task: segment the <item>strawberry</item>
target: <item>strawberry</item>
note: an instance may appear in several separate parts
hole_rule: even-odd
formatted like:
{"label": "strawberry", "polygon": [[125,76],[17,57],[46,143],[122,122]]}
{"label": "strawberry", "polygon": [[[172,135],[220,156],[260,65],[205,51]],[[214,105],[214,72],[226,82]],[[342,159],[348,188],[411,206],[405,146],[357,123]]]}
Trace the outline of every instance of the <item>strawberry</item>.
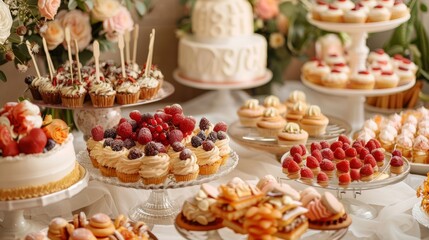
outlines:
{"label": "strawberry", "polygon": [[357,146],[353,148],[356,150],[357,154],[358,154],[361,152],[359,151],[363,151],[361,150],[365,148],[361,146]]}
{"label": "strawberry", "polygon": [[402,157],[402,152],[396,149],[392,152],[392,156],[397,156]]}
{"label": "strawberry", "polygon": [[141,145],[145,145],[151,141],[152,141],[152,135],[149,129],[144,127],[140,129],[137,135],[137,140]]}
{"label": "strawberry", "polygon": [[375,144],[376,148],[381,148],[381,146],[380,142],[376,139],[372,139],[369,141],[373,141]]}
{"label": "strawberry", "polygon": [[185,116],[182,114],[177,114],[173,116],[172,121],[173,125],[175,126],[179,126],[181,122],[185,119]]}
{"label": "strawberry", "polygon": [[306,145],[300,144],[299,146],[301,149],[302,150],[302,154],[301,155],[303,156],[307,154],[307,150],[305,146]]}
{"label": "strawberry", "polygon": [[319,163],[323,160],[323,158],[321,152],[318,150],[314,150],[313,152],[312,150],[311,156],[315,157]]}
{"label": "strawberry", "polygon": [[330,146],[330,148],[333,152],[334,151],[338,148],[342,148],[343,144],[341,141],[337,141],[333,142]]}
{"label": "strawberry", "polygon": [[375,158],[370,154],[369,154],[365,156],[364,160],[364,164],[371,164],[372,167],[378,166],[377,165]]}
{"label": "strawberry", "polygon": [[350,148],[346,150],[345,149],[345,153],[346,157],[352,158],[350,157],[356,157],[357,155],[357,151],[356,149],[351,147],[352,148]]}
{"label": "strawberry", "polygon": [[363,165],[362,161],[359,159],[355,157],[351,159],[350,162],[350,167],[353,169],[360,169]]}
{"label": "strawberry", "polygon": [[369,140],[365,146],[365,148],[366,148],[370,151],[368,152],[372,152],[375,148],[376,150],[376,145],[374,141],[371,141],[374,139],[370,139],[372,140]]}
{"label": "strawberry", "polygon": [[319,172],[317,176],[317,181],[318,183],[323,182],[329,181],[329,179],[326,173],[322,172]]}
{"label": "strawberry", "polygon": [[351,169],[350,174],[351,179],[354,181],[359,181],[360,179],[360,170],[358,169]]}
{"label": "strawberry", "polygon": [[300,164],[302,161],[302,157],[299,153],[295,153],[293,156],[293,160],[297,163]]}
{"label": "strawberry", "polygon": [[344,134],[340,134],[338,138],[338,141],[340,141],[344,144],[346,143],[350,144],[351,142],[349,138],[345,135]]}
{"label": "strawberry", "polygon": [[342,149],[345,151],[350,148],[352,148],[349,143],[343,143],[343,145]]}
{"label": "strawberry", "polygon": [[19,150],[18,143],[15,141],[11,141],[3,148],[2,152],[2,156],[4,157],[11,156],[11,157],[15,156],[19,154]]}
{"label": "strawberry", "polygon": [[33,128],[29,133],[28,135],[20,139],[18,143],[18,146],[21,153],[30,154],[40,153],[44,151],[43,150],[47,142],[47,138],[43,130],[39,128]]}
{"label": "strawberry", "polygon": [[11,135],[8,129],[5,125],[0,125],[0,149],[4,149],[4,147],[10,144],[13,140]]}
{"label": "strawberry", "polygon": [[341,160],[345,159],[345,155],[346,157],[344,150],[341,148],[337,148],[334,152],[334,158],[337,159]]}
{"label": "strawberry", "polygon": [[369,150],[365,148],[362,148],[362,149],[359,153],[360,160],[361,158],[363,160],[364,159],[366,155],[370,154]]}
{"label": "strawberry", "polygon": [[298,145],[294,145],[290,150],[290,154],[293,156],[296,154],[303,155],[302,148]]}
{"label": "strawberry", "polygon": [[403,166],[404,163],[402,158],[398,156],[394,156],[391,158],[390,165],[394,167],[398,167]]}
{"label": "strawberry", "polygon": [[371,154],[377,162],[385,161],[384,160],[385,157],[383,152],[379,149],[373,149],[375,150],[371,151]]}
{"label": "strawberry", "polygon": [[295,161],[290,161],[289,165],[288,166],[288,173],[295,173],[299,171],[300,171],[300,167],[299,166]]}
{"label": "strawberry", "polygon": [[351,177],[349,173],[347,172],[348,173],[343,173],[339,175],[339,184],[342,185],[348,185],[351,181]]}
{"label": "strawberry", "polygon": [[171,131],[170,131],[167,136],[170,144],[173,144],[175,142],[181,142],[183,139],[183,133],[179,130],[175,129]]}
{"label": "strawberry", "polygon": [[309,168],[313,168],[311,169],[319,167],[319,162],[315,157],[311,156],[307,156],[306,161],[306,166]]}
{"label": "strawberry", "polygon": [[356,148],[356,147],[360,146],[358,147],[363,147],[364,143],[363,145],[362,142],[360,140],[356,140],[352,143],[352,147]]}
{"label": "strawberry", "polygon": [[372,175],[374,173],[373,166],[372,168],[371,164],[366,164],[360,169],[360,173],[361,177],[364,177]]}
{"label": "strawberry", "polygon": [[290,165],[290,161],[293,161],[293,158],[289,156],[285,158],[282,163],[282,168],[286,168],[287,170],[289,163]]}
{"label": "strawberry", "polygon": [[332,162],[332,161],[325,159],[320,163],[320,168],[325,171],[331,171],[335,170],[335,167],[333,163]]}
{"label": "strawberry", "polygon": [[334,160],[334,155],[331,149],[327,148],[321,150],[321,154],[323,158],[323,159]]}
{"label": "strawberry", "polygon": [[323,149],[331,147],[330,146],[330,144],[326,141],[321,141],[320,144],[322,148]]}
{"label": "strawberry", "polygon": [[339,170],[341,172],[349,172],[350,168],[350,164],[349,161],[345,160],[343,160],[339,161],[336,165],[337,170]]}
{"label": "strawberry", "polygon": [[164,112],[173,116],[177,114],[181,114],[183,113],[183,109],[182,109],[181,105],[178,104],[174,104],[170,106],[166,106],[164,109]]}
{"label": "strawberry", "polygon": [[321,150],[322,149],[322,145],[321,147],[320,143],[316,142],[314,142],[312,143],[311,144],[310,148],[311,152],[312,152],[317,149],[317,150]]}
{"label": "strawberry", "polygon": [[314,178],[314,174],[313,173],[309,168],[305,167],[303,167],[300,172],[301,178],[309,179],[313,179]]}

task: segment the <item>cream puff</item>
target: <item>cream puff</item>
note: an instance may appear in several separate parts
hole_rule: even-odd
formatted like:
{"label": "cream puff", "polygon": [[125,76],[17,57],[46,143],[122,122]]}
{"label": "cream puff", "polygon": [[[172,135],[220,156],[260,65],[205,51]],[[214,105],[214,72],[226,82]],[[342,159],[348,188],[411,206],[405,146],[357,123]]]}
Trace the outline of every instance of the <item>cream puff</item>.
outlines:
{"label": "cream puff", "polygon": [[343,20],[343,11],[337,7],[333,5],[329,5],[328,9],[325,11],[320,13],[321,20],[327,22],[341,23]]}
{"label": "cream puff", "polygon": [[315,4],[313,4],[311,9],[312,17],[315,20],[321,20],[321,18],[320,14],[328,10],[328,5],[325,1],[321,0],[317,0]]}
{"label": "cream puff", "polygon": [[333,69],[330,74],[326,75],[322,78],[322,85],[326,87],[333,88],[345,88],[348,82],[348,75],[345,73],[337,69]]}
{"label": "cream puff", "polygon": [[287,111],[286,116],[287,123],[288,122],[294,122],[298,123],[302,118],[305,114],[307,109],[307,104],[303,102],[299,101],[300,102],[295,103],[293,107]]}
{"label": "cream puff", "polygon": [[347,23],[365,23],[367,18],[367,13],[363,7],[359,7],[357,4],[355,7],[349,10],[344,13],[344,22]]}
{"label": "cream puff", "polygon": [[387,21],[390,19],[391,15],[391,13],[388,8],[380,4],[378,5],[377,5],[369,11],[367,21],[370,22],[378,22]]}
{"label": "cream puff", "polygon": [[375,88],[379,89],[388,88],[393,88],[397,86],[399,82],[399,78],[398,77],[394,72],[390,71],[386,72],[382,72],[379,76],[377,76],[375,84]]}
{"label": "cream puff", "polygon": [[311,105],[307,110],[306,115],[301,119],[300,124],[301,128],[305,130],[309,135],[310,136],[319,136],[325,134],[327,125],[328,125],[329,121],[329,120],[326,116],[322,114],[320,107],[316,105]]}
{"label": "cream puff", "polygon": [[397,0],[396,2],[395,0],[393,7],[391,7],[391,19],[396,19],[404,17],[409,14],[409,11],[407,7],[401,0]]}
{"label": "cream puff", "polygon": [[259,135],[263,137],[276,137],[279,131],[280,132],[286,124],[286,120],[282,117],[279,114],[277,109],[273,107],[265,108],[262,119],[258,121],[256,125]]}
{"label": "cream puff", "polygon": [[350,80],[349,86],[353,89],[373,89],[375,85],[375,80],[374,75],[372,75],[369,71],[363,70],[365,71],[360,71],[356,73],[351,75]]}
{"label": "cream puff", "polygon": [[263,106],[259,105],[259,101],[256,99],[248,99],[243,106],[238,109],[237,114],[239,118],[239,120],[242,126],[249,127],[256,127],[256,122],[258,121],[262,118],[263,112],[265,108]]}
{"label": "cream puff", "polygon": [[336,7],[344,12],[345,12],[354,8],[355,6],[355,5],[352,1],[348,0],[337,0],[333,2],[332,5]]}
{"label": "cream puff", "polygon": [[290,122],[286,124],[286,125],[282,130],[282,131],[278,133],[277,138],[279,144],[286,145],[294,145],[301,144],[305,145],[307,141],[309,135],[308,134],[305,130],[301,129],[299,125],[296,123]]}

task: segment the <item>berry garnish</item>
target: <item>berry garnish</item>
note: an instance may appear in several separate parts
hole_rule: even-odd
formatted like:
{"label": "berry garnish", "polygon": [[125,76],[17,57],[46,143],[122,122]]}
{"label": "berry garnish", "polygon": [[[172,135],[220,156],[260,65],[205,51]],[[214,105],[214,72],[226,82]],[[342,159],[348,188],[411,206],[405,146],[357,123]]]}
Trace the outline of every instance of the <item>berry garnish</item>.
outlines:
{"label": "berry garnish", "polygon": [[192,118],[188,117],[184,118],[186,119],[183,119],[179,126],[179,128],[182,132],[186,134],[186,133],[190,133],[194,130],[195,126],[195,122],[193,122]]}
{"label": "berry garnish", "polygon": [[330,146],[330,148],[333,152],[334,151],[338,148],[342,148],[343,144],[341,141],[337,141],[333,142]]}
{"label": "berry garnish", "polygon": [[176,142],[181,142],[183,139],[183,134],[180,130],[174,129],[169,132],[167,138],[168,136],[169,143],[172,144]]}
{"label": "berry garnish", "polygon": [[135,148],[131,149],[128,155],[128,159],[132,160],[140,158],[143,156],[143,152],[139,149],[138,148]]}
{"label": "berry garnish", "polygon": [[175,152],[179,152],[184,150],[182,149],[185,149],[185,147],[183,143],[179,142],[174,142],[176,143],[171,144],[171,146]]}
{"label": "berry garnish", "polygon": [[100,141],[104,139],[104,130],[102,126],[99,125],[95,126],[95,127],[91,129],[91,133],[93,140],[98,141]]}
{"label": "berry garnish", "polygon": [[290,153],[292,156],[296,154],[303,155],[302,149],[299,145],[295,145],[290,149]]}
{"label": "berry garnish", "polygon": [[404,163],[401,157],[397,156],[393,156],[391,159],[390,164],[391,166],[398,167],[403,166]]}
{"label": "berry garnish", "polygon": [[136,146],[136,144],[134,140],[130,138],[128,138],[123,141],[124,143],[124,147],[128,149],[130,149],[135,146]]}
{"label": "berry garnish", "polygon": [[123,141],[119,139],[115,139],[111,144],[111,146],[110,146],[113,151],[120,151],[122,150],[124,146],[124,142]]}
{"label": "berry garnish", "polygon": [[117,135],[118,135],[123,139],[125,139],[131,136],[132,131],[132,127],[130,123],[127,121],[124,122],[120,124],[119,125],[117,129]]}
{"label": "berry garnish", "polygon": [[165,113],[169,114],[173,116],[177,115],[178,114],[182,114],[183,112],[183,111],[182,107],[178,104],[174,104],[170,106],[166,106],[164,109]]}
{"label": "berry garnish", "polygon": [[222,131],[226,132],[228,128],[227,124],[224,122],[223,121],[216,123],[216,125],[214,127],[213,131],[218,132],[218,131]]}
{"label": "berry garnish", "polygon": [[299,164],[302,162],[302,157],[299,153],[295,153],[294,155],[293,153],[293,160]]}
{"label": "berry garnish", "polygon": [[335,167],[332,161],[325,159],[320,163],[320,168],[323,170],[327,171],[331,171],[335,170]]}
{"label": "berry garnish", "polygon": [[322,149],[322,145],[321,147],[320,143],[316,142],[312,142],[314,143],[311,143],[310,147],[310,151],[312,152],[317,149],[320,150]]}
{"label": "berry garnish", "polygon": [[341,172],[348,172],[350,169],[350,165],[349,161],[345,160],[343,160],[339,161],[336,165],[337,170],[339,170]]}
{"label": "berry garnish", "polygon": [[330,144],[326,141],[321,141],[320,144],[322,149],[329,148],[330,148]]}
{"label": "berry garnish", "polygon": [[334,155],[331,149],[327,148],[325,149],[323,149],[320,151],[323,158],[323,159],[327,159],[332,161],[334,159]]}
{"label": "berry garnish", "polygon": [[155,156],[159,154],[158,147],[156,143],[152,141],[148,143],[147,143],[145,147],[145,155],[148,156]]}
{"label": "berry garnish", "polygon": [[10,141],[12,142],[8,142],[8,144],[4,147],[2,151],[1,156],[6,157],[10,156],[12,157],[18,155],[20,153],[19,148],[19,146],[17,142],[15,141]]}
{"label": "berry garnish", "polygon": [[199,124],[199,128],[204,131],[204,130],[208,130],[209,129],[211,124],[209,120],[207,118],[203,117],[203,119],[202,117]]}
{"label": "berry garnish", "polygon": [[108,129],[106,129],[104,133],[104,138],[110,138],[115,139],[117,135],[116,130],[112,128]]}
{"label": "berry garnish", "polygon": [[371,153],[374,158],[377,162],[380,162],[384,160],[384,156],[385,157],[383,152],[379,149],[374,149]]}
{"label": "berry garnish", "polygon": [[312,179],[314,178],[314,174],[313,173],[309,168],[305,167],[303,167],[300,172],[301,178]]}
{"label": "berry garnish", "polygon": [[142,118],[142,113],[141,115],[140,111],[136,110],[134,110],[130,112],[129,117],[137,122],[140,122]]}
{"label": "berry garnish", "polygon": [[185,116],[182,114],[177,114],[173,116],[172,121],[173,125],[175,126],[179,126],[181,122],[185,119]]}
{"label": "berry garnish", "polygon": [[282,163],[282,168],[286,168],[287,170],[289,163],[290,165],[290,161],[293,161],[292,157],[289,156],[285,158]]}
{"label": "berry garnish", "polygon": [[350,162],[350,168],[355,169],[360,169],[363,165],[362,161],[359,159],[355,157],[351,159]]}
{"label": "berry garnish", "polygon": [[306,161],[306,166],[310,168],[316,168],[320,166],[319,162],[315,157],[311,156],[307,156]]}
{"label": "berry garnish", "polygon": [[360,175],[366,177],[364,176],[369,176],[373,174],[374,173],[373,166],[372,168],[371,164],[365,164],[360,170]]}
{"label": "berry garnish", "polygon": [[340,134],[338,138],[338,141],[342,142],[344,144],[346,143],[351,144],[351,142],[349,138],[345,135],[344,134]]}
{"label": "berry garnish", "polygon": [[360,179],[360,173],[359,169],[351,169],[350,174],[350,178],[351,176],[352,181],[359,181]]}
{"label": "berry garnish", "polygon": [[227,138],[227,134],[225,132],[221,131],[219,131],[218,133],[217,131],[217,136],[218,140],[223,140]]}
{"label": "berry garnish", "polygon": [[202,142],[202,146],[205,151],[211,151],[215,146],[215,144],[211,141],[209,140],[204,141]]}
{"label": "berry garnish", "polygon": [[392,152],[392,156],[395,156],[402,157],[402,152],[396,149]]}
{"label": "berry garnish", "polygon": [[113,144],[114,139],[112,138],[107,138],[104,140],[103,147],[111,146],[112,142]]}
{"label": "berry garnish", "polygon": [[369,75],[370,74],[369,71],[365,71],[367,70],[363,71],[359,71],[358,74],[365,75]]}
{"label": "berry garnish", "polygon": [[47,141],[46,145],[45,146],[46,151],[50,151],[51,150],[55,147],[56,143],[53,139],[49,138]]}
{"label": "berry garnish", "polygon": [[314,150],[313,152],[312,150],[311,156],[315,157],[319,162],[320,163],[323,159],[321,152],[318,150]]}
{"label": "berry garnish", "polygon": [[194,148],[196,148],[200,146],[201,146],[201,145],[203,141],[202,139],[197,136],[193,136],[191,139],[191,143]]}
{"label": "berry garnish", "polygon": [[297,163],[294,161],[290,161],[288,165],[288,172],[291,173],[295,173],[299,171],[300,171],[300,167],[299,167],[298,163]]}
{"label": "berry garnish", "polygon": [[207,137],[207,140],[209,140],[213,142],[216,142],[218,140],[218,136],[217,132],[213,131],[212,132],[211,131]]}
{"label": "berry garnish", "polygon": [[33,81],[35,77],[36,76],[29,75],[25,77],[24,82],[28,85],[30,85]]}
{"label": "berry garnish", "polygon": [[181,160],[185,160],[190,158],[192,155],[192,151],[189,149],[185,149],[180,153],[179,157]]}
{"label": "berry garnish", "polygon": [[140,144],[144,145],[151,141],[152,141],[152,135],[149,129],[142,127],[138,133],[137,140]]}
{"label": "berry garnish", "polygon": [[326,173],[322,172],[319,172],[317,176],[317,180],[318,182],[322,182],[329,181],[329,178]]}
{"label": "berry garnish", "polygon": [[203,141],[206,140],[206,136],[204,132],[202,131],[200,131],[196,136],[202,139]]}

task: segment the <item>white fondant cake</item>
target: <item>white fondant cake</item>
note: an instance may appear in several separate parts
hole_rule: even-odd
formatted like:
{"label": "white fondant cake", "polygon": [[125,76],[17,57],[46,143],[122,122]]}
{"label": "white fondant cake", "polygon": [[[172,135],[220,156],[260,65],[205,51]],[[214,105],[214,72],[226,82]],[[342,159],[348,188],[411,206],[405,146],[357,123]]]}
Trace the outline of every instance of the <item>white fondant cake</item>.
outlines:
{"label": "white fondant cake", "polygon": [[246,0],[198,0],[195,5],[192,15],[192,27],[194,35],[182,37],[179,44],[178,61],[180,73],[182,77],[201,82],[226,84],[231,83],[253,81],[258,79],[264,76],[266,72],[267,56],[267,41],[263,36],[253,33],[253,13],[250,3]]}

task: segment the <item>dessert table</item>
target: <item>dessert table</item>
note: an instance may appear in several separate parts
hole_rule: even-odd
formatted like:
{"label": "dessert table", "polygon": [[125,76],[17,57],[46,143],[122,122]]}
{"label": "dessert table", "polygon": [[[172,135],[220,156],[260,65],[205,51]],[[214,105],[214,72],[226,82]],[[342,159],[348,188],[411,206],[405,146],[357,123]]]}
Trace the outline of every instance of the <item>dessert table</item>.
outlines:
{"label": "dessert table", "polygon": [[[417,222],[411,214],[411,210],[417,201],[415,189],[425,180],[424,176],[410,174],[405,181],[379,189],[365,191],[356,198],[371,205],[378,211],[377,218],[369,220],[362,219],[352,215],[353,220],[345,239],[429,239],[429,230]],[[52,217],[60,216],[71,219],[73,211],[85,211],[87,215],[92,215],[98,212],[102,212],[114,216],[120,213],[126,213],[144,198],[148,197],[150,191],[130,189],[108,185],[92,180],[87,188],[73,198],[42,208],[28,210],[24,214],[30,218],[41,222],[47,225]],[[181,104],[187,114],[192,115],[198,119],[204,115],[213,122],[222,121],[231,123],[237,120],[236,110],[250,96],[243,91],[236,91],[226,92],[213,91]],[[226,182],[233,177],[239,177],[244,180],[253,181],[268,174],[278,177],[283,177],[280,165],[275,156],[266,152],[249,149],[241,146],[231,141],[231,148],[239,154],[240,160],[237,167],[228,175],[211,183],[215,185]],[[287,81],[285,85],[275,88],[274,94],[284,100],[292,90],[302,90],[306,93],[308,102],[318,104],[321,108],[323,113],[340,118],[342,110],[351,107],[346,98],[324,95],[310,90],[297,81]],[[152,231],[159,239],[182,239],[172,225],[155,225]],[[175,189],[169,190],[170,198],[181,202],[197,192],[198,185],[185,189]],[[153,111],[166,105],[165,103],[157,103],[138,107],[123,109],[122,114],[126,115],[136,108],[142,111]],[[74,131],[76,152],[82,151],[86,149],[81,133]],[[304,189],[306,186],[294,181],[286,181],[293,187],[299,190]]]}

